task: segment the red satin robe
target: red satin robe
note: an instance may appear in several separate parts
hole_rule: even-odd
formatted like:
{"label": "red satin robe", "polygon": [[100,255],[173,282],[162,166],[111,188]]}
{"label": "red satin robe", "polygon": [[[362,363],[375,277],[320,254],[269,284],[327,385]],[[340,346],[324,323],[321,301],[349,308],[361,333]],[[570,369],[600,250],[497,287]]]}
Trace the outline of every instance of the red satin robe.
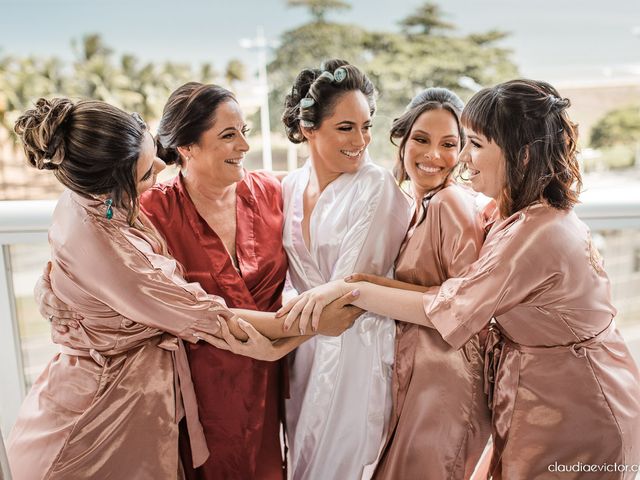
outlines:
{"label": "red satin robe", "polygon": [[[142,195],[141,208],[165,238],[170,252],[185,268],[185,278],[191,282],[199,282],[206,292],[223,297],[229,307],[275,312],[279,308],[288,264],[282,245],[282,230],[283,220],[281,187],[277,179],[264,172],[251,172],[237,185],[236,228],[236,249],[240,273],[235,269],[222,241],[198,213],[185,187],[182,175],[165,184],[158,184]],[[188,441],[181,437],[181,455],[187,478],[203,480],[235,478],[250,479],[284,479],[284,463],[281,452],[279,433],[284,414],[282,406],[284,376],[279,362],[264,362],[217,349],[201,341],[187,349],[200,416],[210,453],[208,461],[195,471],[186,460],[190,457]]]}

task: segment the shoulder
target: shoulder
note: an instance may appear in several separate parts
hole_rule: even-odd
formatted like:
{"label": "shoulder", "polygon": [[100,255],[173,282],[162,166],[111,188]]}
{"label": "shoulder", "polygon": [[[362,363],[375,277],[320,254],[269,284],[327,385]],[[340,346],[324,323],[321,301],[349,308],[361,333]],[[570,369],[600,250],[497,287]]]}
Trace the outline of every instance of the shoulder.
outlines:
{"label": "shoulder", "polygon": [[358,182],[365,184],[391,184],[395,185],[396,183],[391,172],[384,168],[371,162],[367,162],[359,169],[355,176]]}
{"label": "shoulder", "polygon": [[472,235],[481,241],[484,235],[484,221],[476,203],[476,196],[474,192],[463,186],[453,184],[444,188],[435,194],[431,200],[427,212],[427,222],[436,228],[437,236],[458,235],[462,233],[466,235]]}
{"label": "shoulder", "polygon": [[589,229],[577,216],[573,210],[560,210],[544,204],[538,204],[525,209],[517,215],[521,221],[519,227],[522,233],[533,240],[544,248],[556,248],[560,250],[565,250],[589,237]]}
{"label": "shoulder", "polygon": [[279,180],[270,172],[263,170],[248,172],[243,180],[252,191],[254,194],[259,191],[270,197],[277,195],[281,195],[282,190],[282,186]]}
{"label": "shoulder", "polygon": [[282,183],[283,188],[291,188],[302,174],[304,169],[309,167],[305,166],[296,169],[290,172],[283,178]]}
{"label": "shoulder", "polygon": [[475,200],[476,196],[474,192],[467,188],[458,184],[454,183],[443,188],[434,195],[430,203],[439,207],[444,206],[450,206],[453,208],[470,208],[475,209]]}
{"label": "shoulder", "polygon": [[429,208],[444,215],[454,217],[476,218],[480,219],[480,213],[476,201],[476,193],[465,187],[457,184],[453,184],[444,188],[435,194],[430,202]]}
{"label": "shoulder", "polygon": [[387,197],[400,199],[404,202],[407,202],[404,195],[390,171],[378,165],[368,162],[363,165],[354,175],[352,184],[355,188],[353,190],[354,195],[367,197],[371,199],[382,198]]}
{"label": "shoulder", "polygon": [[588,229],[577,217],[573,211],[563,211],[544,204],[536,204],[525,208],[504,219],[498,220],[492,227],[485,242],[487,246],[500,245],[503,250],[513,253],[520,250],[526,250],[531,258],[537,258],[541,256],[547,259],[555,258],[557,260],[566,252],[573,250],[576,245],[586,239],[588,234]]}
{"label": "shoulder", "polygon": [[178,176],[165,182],[156,184],[142,194],[140,198],[140,205],[141,209],[148,217],[152,218],[161,214],[169,215],[178,201],[179,194],[178,187]]}

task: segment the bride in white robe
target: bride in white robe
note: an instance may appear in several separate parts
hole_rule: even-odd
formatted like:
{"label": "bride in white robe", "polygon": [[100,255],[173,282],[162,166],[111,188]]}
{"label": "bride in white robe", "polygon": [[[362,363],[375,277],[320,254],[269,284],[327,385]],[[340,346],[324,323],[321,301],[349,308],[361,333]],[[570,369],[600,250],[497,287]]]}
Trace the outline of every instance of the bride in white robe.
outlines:
{"label": "bride in white robe", "polygon": [[[391,276],[394,262],[410,221],[409,204],[390,172],[372,163],[365,152],[370,139],[371,103],[360,87],[338,94],[331,112],[313,129],[300,129],[309,143],[310,157],[304,166],[288,175],[283,182],[285,220],[283,242],[289,258],[289,274],[292,285],[299,293],[357,271]],[[310,480],[369,478],[373,471],[385,436],[391,408],[391,375],[394,356],[394,320],[365,312],[351,328],[338,337],[316,336],[299,347],[294,354],[290,372],[290,400],[286,403],[287,429],[290,445],[292,478]],[[317,103],[325,101],[322,90],[314,96]],[[346,68],[350,78],[355,67]]]}

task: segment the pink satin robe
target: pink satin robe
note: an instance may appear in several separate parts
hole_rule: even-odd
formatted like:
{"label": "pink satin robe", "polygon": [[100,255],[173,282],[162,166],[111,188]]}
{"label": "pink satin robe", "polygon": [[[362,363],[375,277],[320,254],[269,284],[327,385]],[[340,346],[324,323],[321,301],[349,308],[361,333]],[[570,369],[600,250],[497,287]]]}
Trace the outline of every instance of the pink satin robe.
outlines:
{"label": "pink satin robe", "polygon": [[[247,172],[245,178],[236,185],[236,251],[239,267],[237,272],[221,239],[200,215],[189,195],[181,174],[168,183],[156,185],[142,195],[141,208],[167,241],[170,253],[183,265],[186,280],[198,282],[209,294],[222,296],[229,307],[273,312],[279,308],[287,269],[287,259],[282,244],[282,228],[283,220],[281,185],[276,178],[265,172]],[[188,443],[181,437],[181,453],[187,479],[208,480],[233,478],[252,479],[282,479],[285,473],[280,444],[280,426],[284,419],[283,406],[287,380],[283,362],[265,362],[232,353],[201,343],[186,346],[203,429],[211,455],[205,464],[194,470],[184,461],[190,457]]]}
{"label": "pink satin robe", "polygon": [[[461,349],[454,349],[444,341],[435,329],[397,321],[395,359],[393,381],[393,404],[388,441],[374,477],[378,479],[466,479],[470,477],[490,435],[490,414],[483,388],[483,352],[478,335],[474,335]],[[424,220],[410,230],[396,262],[395,278],[405,282],[426,286],[440,285],[448,278],[460,276],[477,258],[484,239],[484,221],[476,204],[476,195],[466,188],[452,184],[438,192],[430,199]]]}
{"label": "pink satin robe", "polygon": [[494,447],[491,470],[494,479],[521,480],[563,478],[633,479],[635,473],[553,473],[554,465],[596,464],[636,464],[640,462],[640,377],[637,368],[613,320],[616,311],[611,302],[610,284],[587,228],[572,211],[560,211],[544,204],[535,204],[495,224],[489,233],[478,260],[464,277],[448,279],[439,289],[432,289],[423,296],[426,314],[446,341],[454,348],[461,348],[495,316],[496,322],[491,328],[486,347],[485,380],[491,406]]}
{"label": "pink satin robe", "polygon": [[61,353],[56,355],[36,381],[24,402],[8,441],[8,454],[14,480],[57,479],[173,479],[182,477],[178,453],[178,422],[186,414],[193,450],[192,464],[201,465],[209,455],[198,416],[196,402],[182,339],[195,342],[194,329],[199,326],[210,331],[223,307],[218,298],[206,294],[199,285],[185,281],[175,260],[162,255],[157,233],[153,234],[151,225],[141,214],[144,229],[129,226],[123,213],[115,208],[112,220],[105,218],[106,206],[100,202],[66,191],[57,204],[49,234],[53,265],[51,280],[54,293],[73,310],[85,316],[79,327],[63,334],[53,330],[52,340],[61,346]]}

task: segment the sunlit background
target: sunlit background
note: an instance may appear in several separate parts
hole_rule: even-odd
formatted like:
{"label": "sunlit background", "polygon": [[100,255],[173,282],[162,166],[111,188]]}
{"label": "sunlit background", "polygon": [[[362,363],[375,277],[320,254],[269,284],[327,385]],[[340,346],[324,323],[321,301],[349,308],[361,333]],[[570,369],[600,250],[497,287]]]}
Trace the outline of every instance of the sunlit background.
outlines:
{"label": "sunlit background", "polygon": [[305,150],[288,144],[279,118],[284,97],[300,68],[318,66],[324,58],[341,57],[359,66],[372,78],[379,92],[371,152],[375,162],[391,168],[395,152],[387,137],[390,124],[417,91],[428,86],[446,86],[467,99],[479,88],[518,76],[548,80],[572,101],[571,116],[580,126],[581,160],[587,188],[581,199],[612,279],[619,324],[640,359],[640,143],[640,2],[636,0],[539,0],[531,3],[512,0],[444,0],[434,3],[412,0],[183,0],[179,2],[139,0],[0,0],[0,201],[0,236],[4,274],[0,280],[0,381],[1,387],[0,416],[3,435],[7,435],[21,398],[56,349],[49,340],[49,323],[38,315],[32,296],[33,285],[49,256],[45,235],[52,204],[45,202],[11,202],[18,200],[53,200],[62,190],[51,174],[28,169],[12,132],[13,121],[39,97],[60,95],[101,99],[144,116],[153,130],[170,91],[190,80],[222,84],[235,92],[252,129],[247,167],[291,170],[305,160]]}

